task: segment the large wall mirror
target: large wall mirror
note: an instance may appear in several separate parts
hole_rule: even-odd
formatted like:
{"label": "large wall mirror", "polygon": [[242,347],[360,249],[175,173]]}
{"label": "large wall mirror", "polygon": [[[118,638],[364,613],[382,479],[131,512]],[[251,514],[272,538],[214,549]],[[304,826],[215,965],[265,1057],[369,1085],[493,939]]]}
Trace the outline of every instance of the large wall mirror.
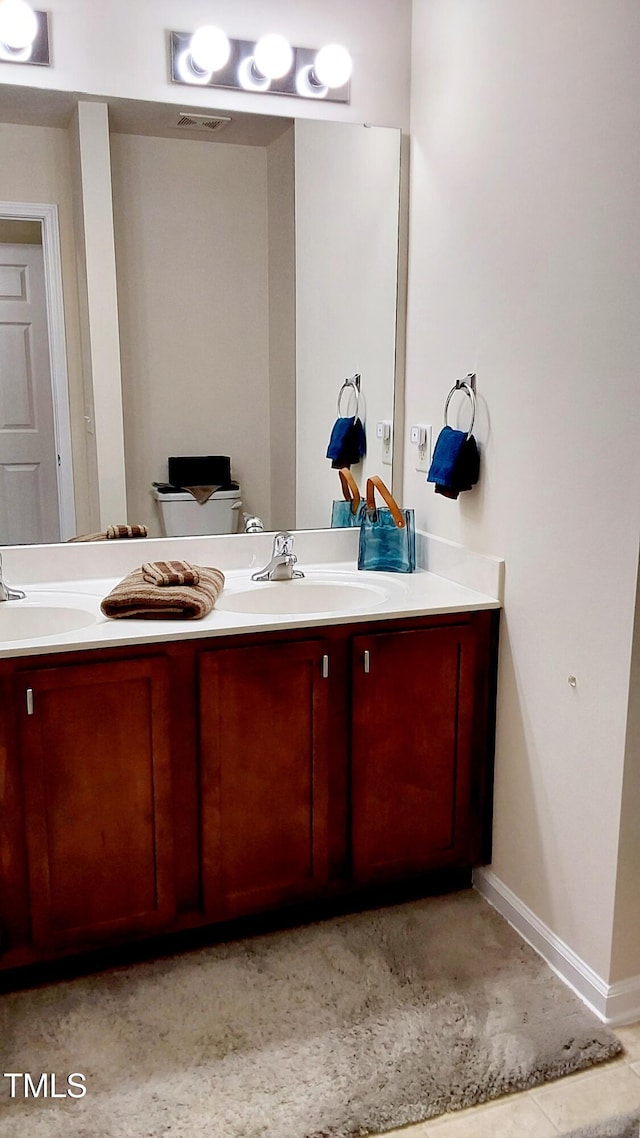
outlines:
{"label": "large wall mirror", "polygon": [[[353,470],[358,483],[374,470],[391,479],[388,455],[376,435],[376,423],[393,420],[396,340],[400,130],[246,114],[209,115],[160,104],[109,100],[110,154],[128,520],[161,532],[151,485],[167,479],[167,460],[172,455],[229,454],[246,512],[263,517],[266,528],[323,528],[329,524],[332,499],[340,494],[337,475],[325,455],[344,378],[361,375],[360,413],[366,421],[367,455]],[[69,420],[71,427],[77,531],[90,528],[99,488],[92,436],[92,383],[84,340],[91,335],[83,294],[81,201],[77,189],[77,145],[71,124],[77,99],[67,94],[0,87],[0,202],[53,202],[58,206],[65,328]],[[51,506],[41,506],[49,526],[38,531],[33,509],[22,511],[6,474],[0,482],[0,520],[0,544],[51,539]],[[37,383],[51,387],[51,377],[32,374],[18,403],[0,395],[0,469],[17,465],[7,444],[24,407],[32,406]],[[4,392],[15,392],[15,308],[12,312],[13,360],[1,352],[11,338],[0,322],[0,375]],[[7,224],[0,231],[0,252],[18,244]],[[349,392],[340,405],[343,415],[356,412]],[[24,228],[18,239],[27,247],[35,231]],[[57,458],[58,445],[52,428],[51,447]],[[32,519],[21,534],[19,517]]]}

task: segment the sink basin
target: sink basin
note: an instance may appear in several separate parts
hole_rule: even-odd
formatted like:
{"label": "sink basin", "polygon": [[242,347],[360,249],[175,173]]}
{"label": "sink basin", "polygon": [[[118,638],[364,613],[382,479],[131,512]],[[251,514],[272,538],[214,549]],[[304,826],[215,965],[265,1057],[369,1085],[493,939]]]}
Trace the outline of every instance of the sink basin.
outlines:
{"label": "sink basin", "polygon": [[380,606],[388,600],[388,593],[385,589],[368,584],[341,582],[321,582],[303,578],[285,582],[255,583],[245,589],[224,591],[216,603],[216,608],[225,611],[248,614],[265,615],[273,614],[284,615],[322,614],[337,612],[362,612]]}
{"label": "sink basin", "polygon": [[25,601],[0,603],[0,642],[47,637],[74,631],[96,623],[98,617],[85,609],[35,604],[30,604]]}

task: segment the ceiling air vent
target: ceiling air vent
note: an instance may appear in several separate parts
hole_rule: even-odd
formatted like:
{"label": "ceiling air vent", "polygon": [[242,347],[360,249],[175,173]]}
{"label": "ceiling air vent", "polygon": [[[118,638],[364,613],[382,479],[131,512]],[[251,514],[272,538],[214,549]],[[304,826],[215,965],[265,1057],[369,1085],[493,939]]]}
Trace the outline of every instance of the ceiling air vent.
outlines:
{"label": "ceiling air vent", "polygon": [[213,132],[221,130],[231,122],[231,117],[203,115],[180,111],[176,126],[183,129]]}

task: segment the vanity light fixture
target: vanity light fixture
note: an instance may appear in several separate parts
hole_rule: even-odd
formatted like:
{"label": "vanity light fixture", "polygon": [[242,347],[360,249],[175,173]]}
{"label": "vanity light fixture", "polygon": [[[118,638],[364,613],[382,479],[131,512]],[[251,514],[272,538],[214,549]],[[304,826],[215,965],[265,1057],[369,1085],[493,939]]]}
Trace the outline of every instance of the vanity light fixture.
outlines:
{"label": "vanity light fixture", "polygon": [[0,0],[0,62],[9,62],[35,64],[48,66],[50,62],[49,49],[48,13],[36,10],[25,0]]}
{"label": "vanity light fixture", "polygon": [[194,33],[170,32],[170,78],[176,83],[323,99],[327,101],[349,103],[352,59],[344,45],[329,44],[319,50],[294,47],[282,36],[276,33],[266,34],[256,41],[230,39],[222,29],[210,25],[197,29]]}

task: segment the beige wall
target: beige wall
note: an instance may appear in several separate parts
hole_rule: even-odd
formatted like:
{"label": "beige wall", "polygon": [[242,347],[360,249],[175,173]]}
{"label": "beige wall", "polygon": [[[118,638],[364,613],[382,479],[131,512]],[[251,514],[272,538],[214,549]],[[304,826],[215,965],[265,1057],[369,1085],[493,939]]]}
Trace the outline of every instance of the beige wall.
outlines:
{"label": "beige wall", "polygon": [[90,405],[91,443],[90,466],[96,465],[98,528],[103,531],[120,520],[127,522],[127,512],[118,316],[108,108],[104,102],[78,101],[71,126],[75,161],[75,208],[76,238],[79,257],[78,272],[81,300],[81,325],[86,402]]}
{"label": "beige wall", "polygon": [[271,509],[270,526],[274,529],[292,528],[295,524],[295,455],[296,451],[295,340],[296,333],[295,300],[294,125],[267,148],[269,319],[270,425]]}
{"label": "beige wall", "polygon": [[68,130],[56,128],[0,124],[0,200],[57,204],[59,212],[62,275],[65,317],[69,394],[77,528],[81,533],[90,527],[89,488],[86,455],[83,388],[78,309],[78,291],[76,273],[76,247],[74,234],[70,142]]}
{"label": "beige wall", "polygon": [[264,148],[120,135],[112,135],[113,186],[129,521],[148,523],[159,533],[150,490],[152,481],[166,481],[169,455],[230,454],[234,478],[240,482],[246,509],[270,519],[268,299],[266,157]]}
{"label": "beige wall", "polygon": [[[640,514],[637,384],[640,332],[637,316],[640,152],[638,140],[640,9],[626,0],[481,0],[414,0],[412,113],[412,191],[406,408],[405,422],[441,423],[445,397],[454,378],[476,369],[480,402],[476,433],[482,448],[482,483],[456,502],[439,499],[412,468],[412,447],[405,463],[405,500],[416,507],[418,523],[441,535],[506,558],[505,617],[502,628],[496,762],[494,873],[600,976],[608,979],[617,920],[628,910],[621,896],[614,912]],[[626,974],[640,974],[640,939],[623,956]],[[622,860],[636,848],[631,841],[619,847]],[[620,975],[622,946],[614,966]]]}

